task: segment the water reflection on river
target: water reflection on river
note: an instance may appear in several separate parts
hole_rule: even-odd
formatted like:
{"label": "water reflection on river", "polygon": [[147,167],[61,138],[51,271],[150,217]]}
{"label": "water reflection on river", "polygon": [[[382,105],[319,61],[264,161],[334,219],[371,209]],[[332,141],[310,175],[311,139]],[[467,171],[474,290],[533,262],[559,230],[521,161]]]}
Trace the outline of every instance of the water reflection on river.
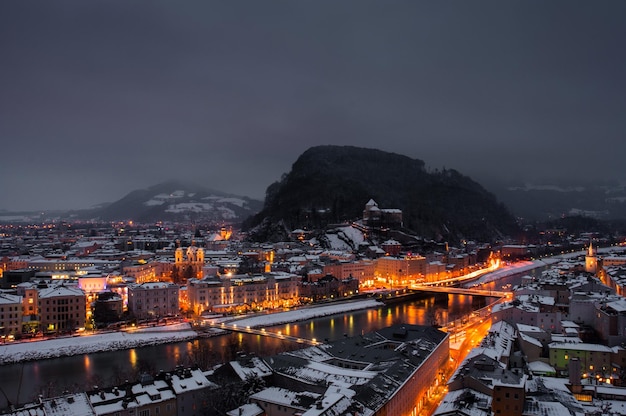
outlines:
{"label": "water reflection on river", "polygon": [[[303,345],[276,338],[248,334],[234,333],[229,335],[134,349],[68,357],[19,364],[0,366],[0,387],[4,397],[0,397],[0,408],[6,408],[8,399],[11,403],[22,403],[34,400],[39,393],[49,397],[58,395],[65,391],[83,391],[96,385],[107,386],[122,383],[126,380],[134,380],[141,371],[154,372],[160,370],[171,370],[177,365],[190,365],[197,364],[204,368],[232,359],[238,351],[253,352],[261,356],[267,356],[299,348]],[[266,330],[306,339],[331,340],[373,331],[400,322],[412,324],[442,324],[458,319],[474,310],[486,306],[489,298],[446,294],[434,296],[427,296],[419,300],[382,306],[377,308],[350,312],[345,314],[276,326]]]}

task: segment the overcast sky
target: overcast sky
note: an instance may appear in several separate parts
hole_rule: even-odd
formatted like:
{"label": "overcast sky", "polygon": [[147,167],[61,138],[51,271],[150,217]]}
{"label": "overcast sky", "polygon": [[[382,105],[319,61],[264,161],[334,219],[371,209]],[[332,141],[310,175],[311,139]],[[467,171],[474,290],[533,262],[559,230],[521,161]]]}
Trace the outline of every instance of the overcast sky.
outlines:
{"label": "overcast sky", "polygon": [[229,193],[263,199],[267,187],[289,171],[294,160],[309,147],[326,144],[350,145],[380,149],[423,160],[430,169],[453,168],[483,183],[491,178],[551,182],[564,178],[626,180],[626,1],[303,1],[126,1],[34,1],[2,0],[0,8],[0,210],[84,208],[119,199],[131,191],[172,179],[190,180]]}

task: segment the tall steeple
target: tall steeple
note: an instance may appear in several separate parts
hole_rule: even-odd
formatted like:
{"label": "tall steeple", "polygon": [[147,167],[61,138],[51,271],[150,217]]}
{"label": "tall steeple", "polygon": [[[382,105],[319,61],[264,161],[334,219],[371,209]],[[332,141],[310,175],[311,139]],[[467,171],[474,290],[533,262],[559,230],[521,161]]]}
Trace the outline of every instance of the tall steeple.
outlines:
{"label": "tall steeple", "polygon": [[590,239],[590,243],[585,258],[585,271],[591,273],[595,274],[597,271],[597,256],[592,244],[592,241]]}

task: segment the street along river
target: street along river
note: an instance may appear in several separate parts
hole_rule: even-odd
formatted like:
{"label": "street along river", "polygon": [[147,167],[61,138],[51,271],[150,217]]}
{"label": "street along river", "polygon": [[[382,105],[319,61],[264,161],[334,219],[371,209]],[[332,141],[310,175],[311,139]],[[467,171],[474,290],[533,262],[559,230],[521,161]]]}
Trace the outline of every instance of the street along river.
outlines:
{"label": "street along river", "polygon": [[[198,365],[202,369],[233,359],[237,352],[244,351],[266,356],[303,347],[302,344],[266,336],[238,333],[230,334],[181,342],[117,351],[80,355],[0,366],[0,409],[5,409],[9,403],[18,404],[34,401],[39,394],[49,398],[67,392],[91,390],[94,386],[108,386],[122,383],[126,380],[135,380],[142,371],[153,372],[171,370],[178,365]],[[267,329],[295,337],[325,341],[372,331],[400,322],[429,325],[436,323],[443,324],[463,317],[491,302],[495,299],[468,295],[425,294],[421,299],[356,311],[271,327]],[[507,278],[488,284],[496,291],[501,285],[511,282],[516,285],[522,276],[515,276],[514,280]]]}

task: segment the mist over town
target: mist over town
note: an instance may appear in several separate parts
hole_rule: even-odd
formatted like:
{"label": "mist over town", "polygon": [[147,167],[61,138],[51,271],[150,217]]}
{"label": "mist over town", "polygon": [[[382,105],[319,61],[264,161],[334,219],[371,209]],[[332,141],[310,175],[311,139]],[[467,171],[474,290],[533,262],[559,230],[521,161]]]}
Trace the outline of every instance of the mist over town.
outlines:
{"label": "mist over town", "polygon": [[623,168],[624,141],[626,3],[567,1],[338,2],[92,1],[8,1],[0,2],[0,158],[0,414],[15,416],[286,416],[419,416],[579,416],[626,415],[626,174]]}

